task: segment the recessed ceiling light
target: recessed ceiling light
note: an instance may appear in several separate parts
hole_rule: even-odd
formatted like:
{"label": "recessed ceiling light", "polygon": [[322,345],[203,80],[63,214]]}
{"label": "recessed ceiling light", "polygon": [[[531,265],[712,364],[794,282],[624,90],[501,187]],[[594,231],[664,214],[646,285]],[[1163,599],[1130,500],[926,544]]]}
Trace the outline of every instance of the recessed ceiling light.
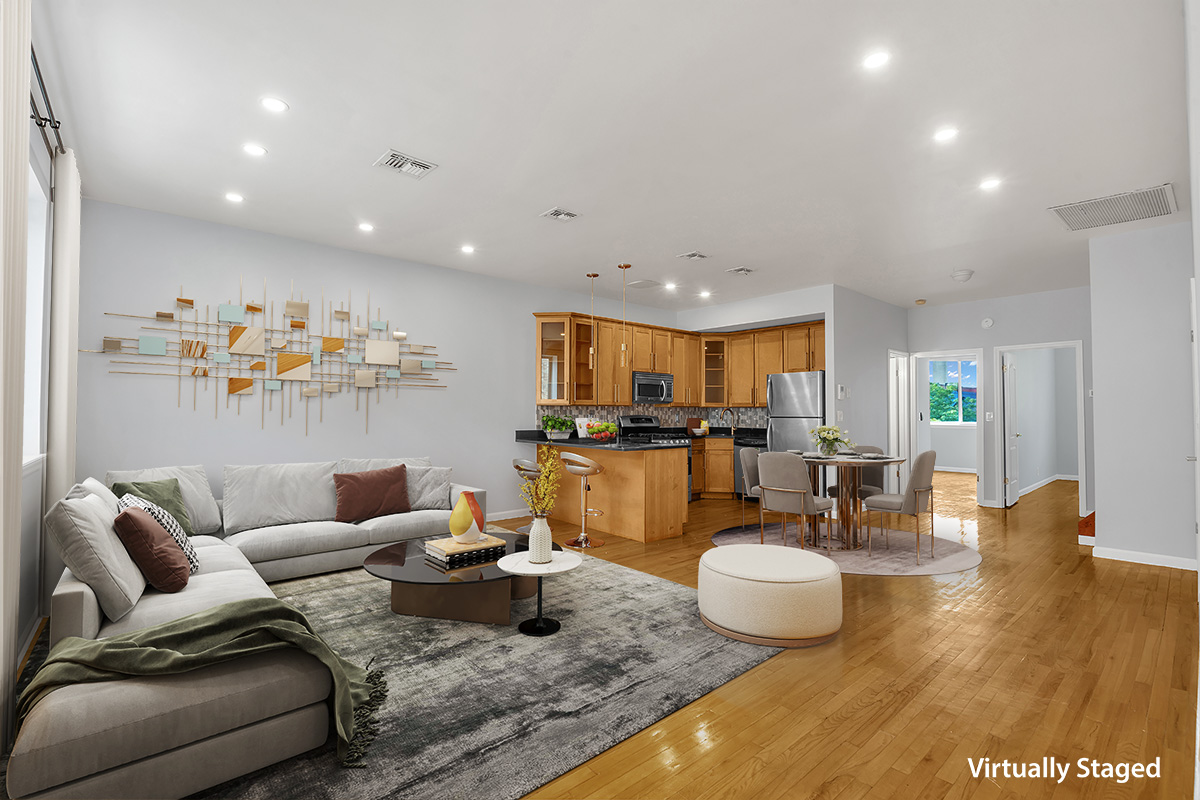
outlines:
{"label": "recessed ceiling light", "polygon": [[986,190],[992,190],[997,188],[1001,183],[1001,179],[994,177],[990,177],[983,180],[980,184],[980,188]]}
{"label": "recessed ceiling light", "polygon": [[674,282],[669,282],[664,285],[666,289],[670,290],[674,290],[677,288],[677,284],[673,283]]}
{"label": "recessed ceiling light", "polygon": [[228,192],[225,196],[225,200],[235,203],[240,203],[244,200],[243,196],[237,193],[233,192]]}
{"label": "recessed ceiling light", "polygon": [[252,143],[246,143],[243,147],[243,151],[248,154],[253,156],[260,157],[266,154],[268,150],[260,145]]}
{"label": "recessed ceiling light", "polygon": [[470,254],[474,252],[475,250],[474,246],[470,245],[463,245],[461,248],[461,252]]}
{"label": "recessed ceiling light", "polygon": [[699,292],[699,296],[702,298],[707,298],[711,296],[711,292],[707,290],[706,290]]}
{"label": "recessed ceiling light", "polygon": [[873,70],[881,68],[889,62],[890,58],[890,54],[885,51],[878,51],[870,54],[863,60],[862,64],[865,69]]}
{"label": "recessed ceiling light", "polygon": [[926,300],[924,299],[916,299],[915,302],[916,305],[921,306],[926,304]]}
{"label": "recessed ceiling light", "polygon": [[943,127],[935,132],[934,137],[935,141],[940,142],[947,142],[956,138],[959,132],[957,128],[951,127]]}
{"label": "recessed ceiling light", "polygon": [[371,223],[363,222],[358,224],[358,230],[365,232],[370,232],[374,230],[374,227]]}
{"label": "recessed ceiling light", "polygon": [[274,113],[281,113],[290,109],[287,103],[279,99],[271,97],[262,97],[261,104],[263,108]]}

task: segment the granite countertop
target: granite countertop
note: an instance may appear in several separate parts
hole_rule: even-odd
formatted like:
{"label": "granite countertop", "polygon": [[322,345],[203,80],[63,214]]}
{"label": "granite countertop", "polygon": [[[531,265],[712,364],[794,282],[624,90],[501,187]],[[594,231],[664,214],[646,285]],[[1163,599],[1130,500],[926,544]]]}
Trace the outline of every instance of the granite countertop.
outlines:
{"label": "granite countertop", "polygon": [[[646,444],[638,444],[626,442],[620,439],[601,441],[578,437],[574,432],[570,439],[549,441],[541,429],[516,430],[516,442],[521,443],[550,444],[558,446],[595,448],[624,451],[631,451],[675,448],[689,446],[685,444],[668,444],[664,443]],[[762,441],[758,446],[765,446],[766,431],[761,428],[738,428],[735,434],[730,428],[713,427],[707,437],[695,437],[685,428],[663,427],[660,432],[693,439],[710,438],[734,438],[736,443],[746,440]]]}

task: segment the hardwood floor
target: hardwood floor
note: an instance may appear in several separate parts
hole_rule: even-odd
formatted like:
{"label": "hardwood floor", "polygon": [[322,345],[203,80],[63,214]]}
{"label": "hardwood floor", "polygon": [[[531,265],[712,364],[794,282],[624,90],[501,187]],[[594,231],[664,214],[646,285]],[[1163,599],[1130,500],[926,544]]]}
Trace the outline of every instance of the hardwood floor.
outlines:
{"label": "hardwood floor", "polygon": [[[1077,542],[1077,484],[1059,481],[1032,493],[1007,512],[975,506],[975,476],[937,472],[935,490],[937,535],[977,545],[984,562],[972,572],[936,577],[843,576],[845,622],[838,638],[821,647],[783,652],[532,793],[532,798],[823,798],[1192,797],[1197,693],[1197,578],[1193,572],[1099,560]],[[741,522],[737,501],[707,500],[691,503],[683,538],[646,544],[612,537],[592,555],[695,587],[698,561],[714,532]],[[1032,762],[1047,756],[1072,763],[1066,780],[972,777],[967,758]],[[1161,779],[1078,779],[1074,762],[1082,757],[1111,762],[1148,762],[1161,757]],[[556,542],[572,537],[577,529],[555,526]],[[498,523],[511,529],[528,521],[526,517]],[[757,508],[747,503],[747,519],[757,519]]]}

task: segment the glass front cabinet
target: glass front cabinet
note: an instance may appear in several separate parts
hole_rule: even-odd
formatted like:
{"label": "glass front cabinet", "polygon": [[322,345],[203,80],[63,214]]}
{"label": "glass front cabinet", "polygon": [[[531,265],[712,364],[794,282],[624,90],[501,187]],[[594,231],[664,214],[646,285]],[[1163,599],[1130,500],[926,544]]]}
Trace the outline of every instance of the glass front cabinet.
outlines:
{"label": "glass front cabinet", "polygon": [[569,387],[568,332],[570,321],[568,317],[537,317],[537,378],[538,384],[537,405],[565,405],[569,403],[568,391]]}

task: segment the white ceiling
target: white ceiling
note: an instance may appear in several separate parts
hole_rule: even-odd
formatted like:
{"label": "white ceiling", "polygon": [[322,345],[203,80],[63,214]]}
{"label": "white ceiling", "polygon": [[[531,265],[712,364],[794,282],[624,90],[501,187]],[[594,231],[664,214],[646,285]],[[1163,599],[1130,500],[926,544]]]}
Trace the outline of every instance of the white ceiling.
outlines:
{"label": "white ceiling", "polygon": [[[902,306],[921,296],[937,304],[1087,284],[1087,233],[1068,233],[1046,207],[1171,182],[1182,210],[1164,222],[1183,221],[1189,212],[1182,0],[977,0],[836,2],[671,0],[540,1],[234,0],[39,0],[33,34],[68,145],[77,149],[87,197],[411,260],[586,292],[585,272],[598,271],[597,293],[620,297],[619,261],[634,264],[628,279],[678,280],[680,290],[630,290],[630,301],[679,310],[834,282]],[[437,163],[439,168],[419,181],[371,165],[389,147]],[[893,53],[886,69],[867,73],[860,60],[877,47]],[[538,217],[556,204],[581,215],[567,224]],[[292,106],[285,115],[268,114],[257,101],[275,95]],[[952,144],[935,144],[931,134],[948,123],[962,131]],[[955,283],[948,274],[965,266],[977,272],[968,284]],[[261,160],[241,152],[246,141],[269,148]],[[977,188],[992,173],[1005,181],[994,193]],[[691,249],[711,255],[705,262],[674,258]],[[756,270],[750,278],[724,274],[740,264]],[[237,207],[223,199],[231,189],[247,198]],[[356,230],[363,219],[377,225],[370,235]]]}

